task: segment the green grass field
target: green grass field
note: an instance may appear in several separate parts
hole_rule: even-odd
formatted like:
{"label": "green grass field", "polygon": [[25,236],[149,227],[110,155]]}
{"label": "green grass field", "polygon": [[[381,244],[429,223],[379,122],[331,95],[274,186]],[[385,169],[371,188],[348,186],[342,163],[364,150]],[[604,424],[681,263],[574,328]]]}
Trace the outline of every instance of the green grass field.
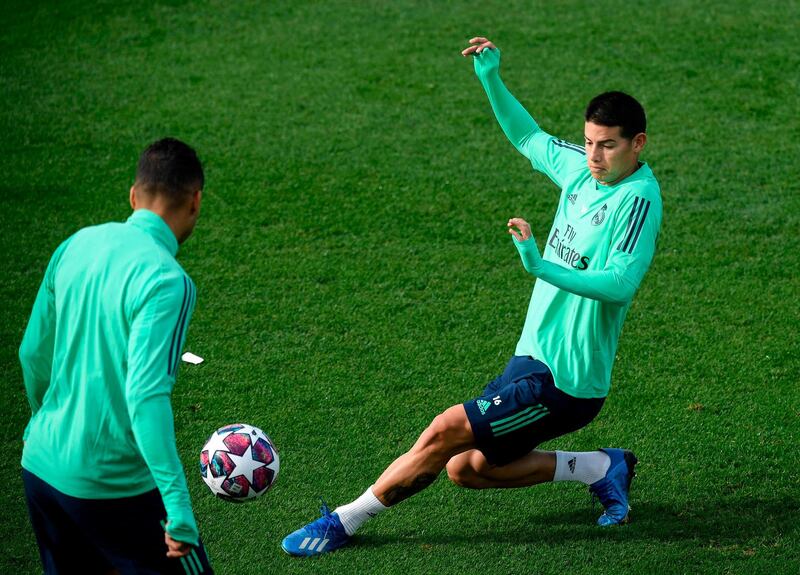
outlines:
{"label": "green grass field", "polygon": [[[199,227],[178,258],[199,287],[199,301],[185,348],[207,358],[203,366],[182,366],[173,400],[178,442],[201,531],[218,574],[279,573],[770,573],[800,573],[800,360],[797,353],[800,291],[800,146],[797,3],[770,1],[444,2],[11,2],[0,7],[0,229],[2,233],[0,392],[0,471],[7,484],[0,497],[0,572],[19,575],[41,571],[19,479],[20,435],[29,415],[16,353],[47,259],[62,239],[83,226],[128,217],[127,196],[140,150],[152,140],[171,134],[195,145],[206,167],[205,201]],[[281,537],[316,516],[319,494],[334,506],[358,496],[442,409],[472,397],[503,368],[519,336],[532,286],[504,229],[510,215],[527,216],[541,242],[554,214],[559,191],[508,145],[461,49],[479,33],[493,39],[503,51],[503,80],[546,130],[571,141],[582,141],[582,108],[595,93],[618,88],[637,95],[648,111],[650,140],[644,155],[663,186],[664,222],[657,257],[630,310],[616,361],[612,392],[602,413],[589,427],[546,446],[581,451],[607,445],[632,447],[641,460],[633,490],[633,524],[615,530],[598,530],[585,487],[566,483],[507,491],[465,491],[440,478],[431,488],[365,526],[352,547],[309,562],[282,554]],[[272,435],[282,454],[281,476],[273,491],[254,503],[236,506],[212,498],[197,472],[197,454],[210,431],[237,420],[259,425]]]}

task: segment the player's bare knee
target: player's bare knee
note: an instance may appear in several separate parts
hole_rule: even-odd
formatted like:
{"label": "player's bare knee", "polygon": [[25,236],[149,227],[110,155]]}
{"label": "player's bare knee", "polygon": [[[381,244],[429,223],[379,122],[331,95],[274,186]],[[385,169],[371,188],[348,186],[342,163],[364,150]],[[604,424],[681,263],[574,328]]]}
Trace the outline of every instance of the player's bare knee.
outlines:
{"label": "player's bare knee", "polygon": [[427,450],[436,451],[445,451],[450,440],[450,431],[447,419],[443,413],[434,418],[425,431],[422,436],[422,447]]}
{"label": "player's bare knee", "polygon": [[447,411],[434,418],[422,435],[418,444],[419,448],[445,458],[445,461],[460,450],[464,442],[463,431],[457,419],[452,416],[452,414]]}
{"label": "player's bare knee", "polygon": [[476,478],[474,472],[469,465],[460,460],[451,459],[448,463],[446,467],[448,478],[451,482],[460,487],[467,488],[473,488],[476,482]]}
{"label": "player's bare knee", "polygon": [[455,484],[460,486],[461,476],[461,469],[462,465],[458,460],[458,458],[451,458],[446,465],[446,470],[448,478],[451,482]]}
{"label": "player's bare knee", "polygon": [[448,463],[446,467],[449,480],[460,487],[471,489],[482,489],[488,487],[488,484],[473,460],[475,458],[463,455],[452,458]]}

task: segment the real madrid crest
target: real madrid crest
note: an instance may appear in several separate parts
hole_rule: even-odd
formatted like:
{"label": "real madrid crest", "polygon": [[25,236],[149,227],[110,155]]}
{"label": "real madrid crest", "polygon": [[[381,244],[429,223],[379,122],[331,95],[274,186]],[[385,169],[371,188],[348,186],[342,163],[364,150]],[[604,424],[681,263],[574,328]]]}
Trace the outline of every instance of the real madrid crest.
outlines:
{"label": "real madrid crest", "polygon": [[592,218],[591,223],[596,226],[601,224],[604,220],[606,215],[607,208],[607,204],[604,204],[596,213]]}

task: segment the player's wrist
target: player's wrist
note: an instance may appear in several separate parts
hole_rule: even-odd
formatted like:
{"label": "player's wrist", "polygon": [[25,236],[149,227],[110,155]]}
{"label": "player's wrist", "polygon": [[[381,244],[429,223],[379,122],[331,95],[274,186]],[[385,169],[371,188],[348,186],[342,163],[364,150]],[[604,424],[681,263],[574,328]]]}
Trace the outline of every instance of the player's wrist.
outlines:
{"label": "player's wrist", "polygon": [[197,525],[193,515],[190,510],[188,513],[183,511],[169,514],[169,518],[165,530],[170,537],[174,540],[196,546],[199,544],[199,533]]}
{"label": "player's wrist", "polygon": [[481,53],[474,56],[474,67],[476,75],[481,79],[499,78],[500,57],[500,53],[499,49],[486,48]]}
{"label": "player's wrist", "polygon": [[538,253],[538,248],[536,244],[535,240],[532,235],[521,240],[514,236],[511,237],[516,247],[520,250],[529,251],[532,249],[536,250],[537,255]]}
{"label": "player's wrist", "polygon": [[484,84],[496,82],[500,81],[500,75],[498,67],[480,67],[477,63],[475,67],[475,72],[480,82]]}
{"label": "player's wrist", "polygon": [[538,276],[542,266],[542,259],[533,235],[523,240],[519,240],[515,237],[511,237],[517,249],[525,269],[533,275]]}

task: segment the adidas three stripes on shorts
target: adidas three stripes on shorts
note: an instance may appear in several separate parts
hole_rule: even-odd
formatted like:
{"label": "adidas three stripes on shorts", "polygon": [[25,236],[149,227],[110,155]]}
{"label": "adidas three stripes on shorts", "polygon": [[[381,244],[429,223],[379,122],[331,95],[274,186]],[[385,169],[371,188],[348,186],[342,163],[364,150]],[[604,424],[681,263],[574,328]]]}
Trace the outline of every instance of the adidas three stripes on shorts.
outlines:
{"label": "adidas three stripes on shorts", "polygon": [[528,356],[513,356],[502,374],[486,386],[481,396],[463,403],[478,447],[490,464],[497,466],[505,465],[527,454],[543,442],[584,427],[600,412],[605,398],[582,399],[571,396],[557,389],[547,365]]}

